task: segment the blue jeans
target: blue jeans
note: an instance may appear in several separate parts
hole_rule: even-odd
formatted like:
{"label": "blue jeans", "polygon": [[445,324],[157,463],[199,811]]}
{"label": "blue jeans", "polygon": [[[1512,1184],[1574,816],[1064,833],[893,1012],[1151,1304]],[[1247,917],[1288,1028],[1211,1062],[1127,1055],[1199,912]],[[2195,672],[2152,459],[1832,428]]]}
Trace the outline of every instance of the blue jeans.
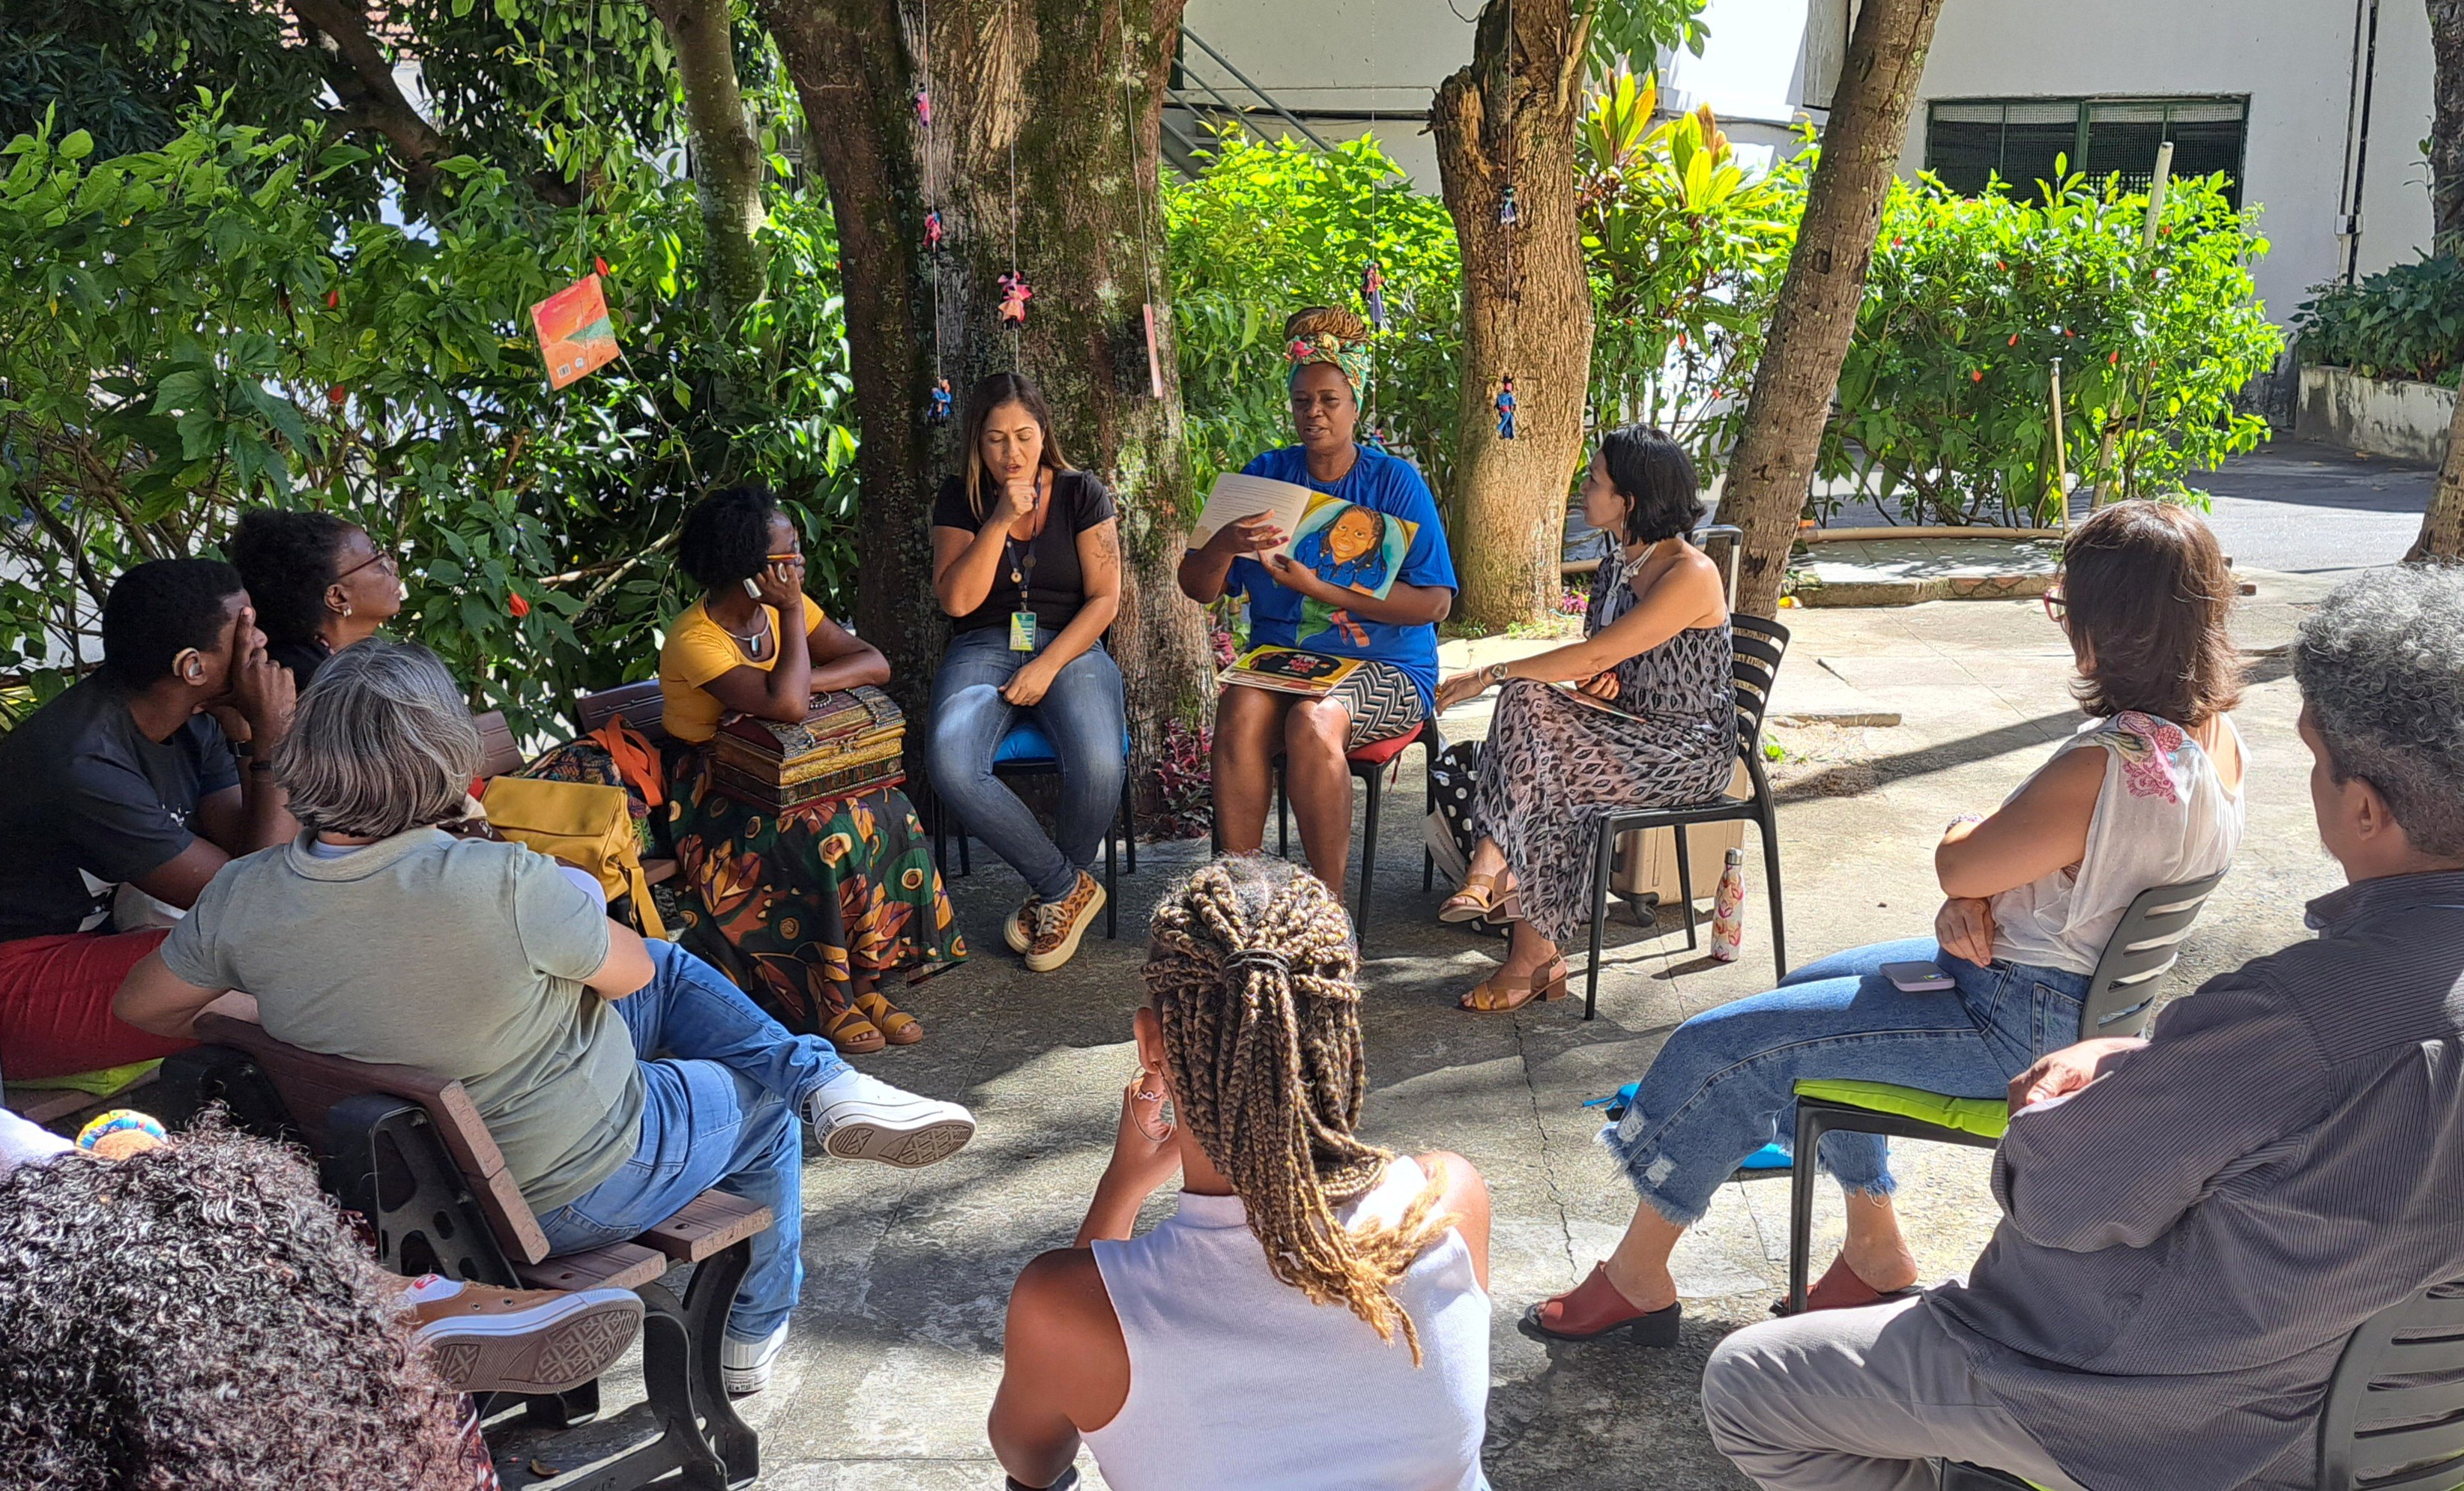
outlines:
{"label": "blue jeans", "polygon": [[1062,778],[1053,835],[1047,838],[1033,814],[993,771],[995,752],[1022,712],[999,693],[1029,657],[1040,654],[1050,639],[1040,639],[1036,654],[1010,650],[1006,628],[985,628],[959,634],[949,645],[935,679],[927,758],[934,791],[965,829],[1021,873],[1032,893],[1047,902],[1064,899],[1099,852],[1115,813],[1127,771],[1122,752],[1126,712],[1121,676],[1115,662],[1099,643],[1061,668],[1041,701],[1028,710],[1057,754]]}
{"label": "blue jeans", "polygon": [[[1694,1224],[1739,1162],[1775,1139],[1786,1145],[1795,1130],[1793,1085],[1799,1079],[1859,1080],[1905,1085],[1958,1098],[2002,1098],[2010,1082],[2044,1054],[2077,1042],[2087,976],[1999,960],[1985,968],[1947,954],[1929,937],[1853,949],[1799,969],[1773,991],[1729,1002],[1690,1019],[1671,1034],[1641,1082],[1623,1118],[1602,1137],[1646,1203],[1674,1224]],[[1823,1137],[1817,1163],[1853,1194],[1887,1196],[1894,1188],[1882,1135],[1836,1131]],[[1878,973],[1882,963],[1931,962],[1956,981],[1955,990],[1906,994]]]}
{"label": "blue jeans", "polygon": [[631,1034],[646,1089],[639,1142],[632,1157],[590,1192],[539,1218],[552,1252],[566,1253],[628,1239],[676,1213],[713,1186],[773,1211],[773,1226],[754,1239],[751,1264],[733,1303],[728,1334],[748,1341],[763,1339],[785,1320],[802,1288],[802,1102],[811,1091],[849,1070],[826,1040],[791,1034],[707,964],[671,942],[649,940],[654,977],[645,988],[613,1002]]}

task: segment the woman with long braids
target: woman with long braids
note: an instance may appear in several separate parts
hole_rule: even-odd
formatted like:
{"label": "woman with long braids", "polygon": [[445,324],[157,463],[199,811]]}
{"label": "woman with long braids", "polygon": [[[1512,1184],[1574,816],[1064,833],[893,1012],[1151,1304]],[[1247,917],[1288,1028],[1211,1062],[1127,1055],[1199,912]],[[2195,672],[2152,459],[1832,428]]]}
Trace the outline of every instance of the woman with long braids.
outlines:
{"label": "woman with long braids", "polygon": [[[1166,894],[1153,920],[1145,1005],[1133,1018],[1140,1069],[1126,1088],[1113,1155],[1072,1247],[1043,1254],[1023,1271],[1009,1304],[1003,1377],[988,1431],[1014,1487],[1063,1484],[1083,1437],[1114,1491],[1265,1491],[1331,1486],[1479,1491],[1488,1374],[1488,1191],[1473,1166],[1450,1152],[1402,1158],[1354,1136],[1367,1088],[1350,919],[1323,882],[1277,860],[1220,859]],[[1177,1213],[1142,1238],[1130,1237],[1143,1200],[1177,1172],[1183,1188]]]}

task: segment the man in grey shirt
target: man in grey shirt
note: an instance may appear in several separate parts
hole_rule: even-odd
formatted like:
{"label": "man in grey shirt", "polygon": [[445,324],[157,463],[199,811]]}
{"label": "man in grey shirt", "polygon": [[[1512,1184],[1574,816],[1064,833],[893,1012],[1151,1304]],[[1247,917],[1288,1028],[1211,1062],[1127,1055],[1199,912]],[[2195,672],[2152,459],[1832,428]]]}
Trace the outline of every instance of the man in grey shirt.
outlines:
{"label": "man in grey shirt", "polygon": [[1715,1443],[1762,1486],[1794,1491],[1931,1491],[1933,1458],[1989,1464],[2053,1491],[2275,1491],[2312,1486],[2321,1402],[2345,1339],[2365,1319],[2431,1284],[2464,1278],[2464,568],[2377,572],[2342,586],[2305,625],[2294,652],[2319,831],[2350,883],[2308,907],[2315,938],[2220,976],[2165,1010],[2148,1041],[2093,1041],[2051,1055],[2012,1085],[2014,1116],[1993,1165],[1993,1191],[2005,1216],[1969,1279],[1903,1302],[1756,1325],[1727,1339],[1707,1364],[1703,1396]]}

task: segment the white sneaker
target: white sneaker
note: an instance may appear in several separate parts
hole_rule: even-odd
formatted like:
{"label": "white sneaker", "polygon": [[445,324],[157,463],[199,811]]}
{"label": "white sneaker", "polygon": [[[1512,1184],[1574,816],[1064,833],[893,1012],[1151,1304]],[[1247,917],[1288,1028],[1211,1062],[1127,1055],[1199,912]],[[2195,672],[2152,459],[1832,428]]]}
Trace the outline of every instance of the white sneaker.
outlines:
{"label": "white sneaker", "polygon": [[960,1105],[919,1097],[851,1069],[811,1093],[805,1101],[805,1114],[825,1151],[835,1157],[872,1160],[903,1168],[918,1168],[938,1162],[960,1150],[972,1137],[976,1125],[971,1113]]}
{"label": "white sneaker", "polygon": [[730,1335],[724,1338],[721,1354],[721,1370],[723,1390],[732,1396],[743,1396],[760,1392],[767,1388],[776,1360],[782,1352],[788,1334],[788,1325],[784,1322],[765,1338],[756,1341],[744,1341]]}

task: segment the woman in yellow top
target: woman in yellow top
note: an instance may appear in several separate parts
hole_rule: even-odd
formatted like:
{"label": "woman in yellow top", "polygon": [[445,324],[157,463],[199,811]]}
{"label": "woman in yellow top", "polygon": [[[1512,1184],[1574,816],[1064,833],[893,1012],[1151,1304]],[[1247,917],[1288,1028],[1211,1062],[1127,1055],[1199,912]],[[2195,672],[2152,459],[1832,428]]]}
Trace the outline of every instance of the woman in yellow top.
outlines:
{"label": "woman in yellow top", "polygon": [[822,1035],[844,1051],[861,1054],[922,1040],[921,1024],[890,1003],[881,987],[894,974],[920,978],[966,954],[921,826],[906,797],[892,786],[769,814],[713,788],[706,743],[735,714],[787,722],[805,719],[813,692],[887,682],[889,667],[880,650],[843,629],[803,593],[804,567],[796,528],[766,491],[741,487],[712,493],[688,514],[678,547],[678,565],[706,590],[672,622],[659,661],[666,730],[685,747],[670,764],[675,845],[686,888],[683,941],[724,971],[792,1030]]}

